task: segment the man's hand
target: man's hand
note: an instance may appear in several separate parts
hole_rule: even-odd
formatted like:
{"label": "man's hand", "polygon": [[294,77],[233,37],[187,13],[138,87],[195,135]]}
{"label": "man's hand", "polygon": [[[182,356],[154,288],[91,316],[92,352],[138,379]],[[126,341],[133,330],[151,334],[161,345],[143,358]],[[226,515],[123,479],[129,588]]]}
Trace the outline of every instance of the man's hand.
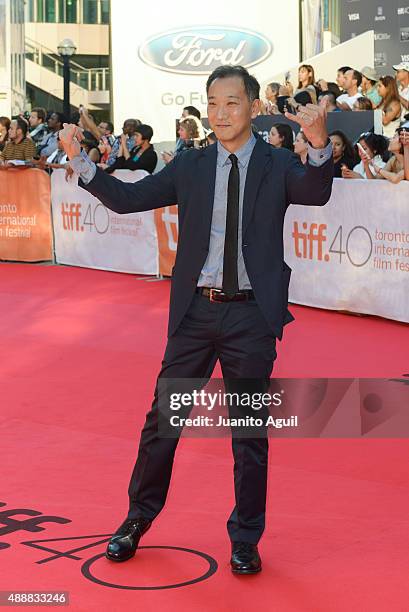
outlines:
{"label": "man's hand", "polygon": [[64,165],[65,171],[65,179],[67,183],[74,173],[74,171],[71,166],[68,163]]}
{"label": "man's hand", "polygon": [[328,143],[327,118],[327,113],[326,109],[318,105],[308,104],[305,106],[299,105],[297,109],[297,114],[293,115],[287,112],[284,114],[288,119],[299,124],[303,131],[307,139],[312,144],[313,148],[322,149],[326,147]]}
{"label": "man's hand", "polygon": [[324,79],[319,79],[317,82],[317,84],[321,91],[328,91],[328,82]]}
{"label": "man's hand", "polygon": [[59,133],[59,138],[67,155],[70,160],[79,155],[81,151],[80,143],[83,139],[83,134],[81,130],[77,125],[64,123],[63,128]]}

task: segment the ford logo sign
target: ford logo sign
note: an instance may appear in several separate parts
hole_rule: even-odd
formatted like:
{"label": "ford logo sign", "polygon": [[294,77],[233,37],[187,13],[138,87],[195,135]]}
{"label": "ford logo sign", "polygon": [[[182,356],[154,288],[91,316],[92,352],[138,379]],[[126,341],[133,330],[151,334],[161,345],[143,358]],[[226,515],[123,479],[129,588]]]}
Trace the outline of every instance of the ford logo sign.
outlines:
{"label": "ford logo sign", "polygon": [[272,54],[272,44],[264,36],[252,31],[230,27],[204,26],[194,26],[181,29],[172,30],[149,38],[139,47],[139,57],[145,63],[157,69],[180,74],[192,74],[203,75],[211,73],[215,68],[223,64],[240,65],[248,68],[262,62]]}

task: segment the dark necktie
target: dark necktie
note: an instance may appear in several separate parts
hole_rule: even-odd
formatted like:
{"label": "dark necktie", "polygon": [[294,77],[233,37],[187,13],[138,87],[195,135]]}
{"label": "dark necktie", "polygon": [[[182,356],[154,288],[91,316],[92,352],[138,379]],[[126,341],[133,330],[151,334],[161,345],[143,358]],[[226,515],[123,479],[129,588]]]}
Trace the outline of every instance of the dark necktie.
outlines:
{"label": "dark necktie", "polygon": [[230,298],[239,291],[238,280],[238,236],[239,214],[239,178],[238,159],[233,153],[228,157],[231,161],[231,167],[228,181],[227,204],[223,267],[223,282],[222,289]]}

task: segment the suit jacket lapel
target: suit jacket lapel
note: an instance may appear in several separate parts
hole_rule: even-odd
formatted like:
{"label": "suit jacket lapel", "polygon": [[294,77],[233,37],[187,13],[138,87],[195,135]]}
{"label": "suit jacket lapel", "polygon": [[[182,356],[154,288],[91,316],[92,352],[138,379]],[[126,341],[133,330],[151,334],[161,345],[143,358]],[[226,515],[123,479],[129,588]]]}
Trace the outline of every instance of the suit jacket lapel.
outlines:
{"label": "suit jacket lapel", "polygon": [[214,198],[216,174],[217,152],[217,146],[216,144],[202,150],[198,158],[198,173],[197,177],[198,187],[198,197],[200,200],[200,208],[202,213],[203,221],[202,225],[203,229],[203,236],[208,242],[210,235]]}
{"label": "suit jacket lapel", "polygon": [[247,228],[251,219],[260,183],[268,170],[272,161],[271,150],[269,145],[260,137],[258,137],[251,156],[249,162],[244,193],[242,233],[244,237]]}

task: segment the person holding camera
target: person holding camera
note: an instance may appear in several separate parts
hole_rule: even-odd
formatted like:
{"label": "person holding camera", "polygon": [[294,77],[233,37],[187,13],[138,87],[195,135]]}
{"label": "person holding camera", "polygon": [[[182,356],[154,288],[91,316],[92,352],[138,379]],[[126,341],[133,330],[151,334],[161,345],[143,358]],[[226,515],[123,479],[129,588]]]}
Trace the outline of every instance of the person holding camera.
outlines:
{"label": "person holding camera", "polygon": [[180,121],[178,133],[181,143],[175,151],[174,153],[168,152],[162,152],[162,158],[166,165],[176,156],[187,149],[195,147],[196,148],[200,148],[200,141],[199,130],[196,118],[192,116],[188,116]]}

